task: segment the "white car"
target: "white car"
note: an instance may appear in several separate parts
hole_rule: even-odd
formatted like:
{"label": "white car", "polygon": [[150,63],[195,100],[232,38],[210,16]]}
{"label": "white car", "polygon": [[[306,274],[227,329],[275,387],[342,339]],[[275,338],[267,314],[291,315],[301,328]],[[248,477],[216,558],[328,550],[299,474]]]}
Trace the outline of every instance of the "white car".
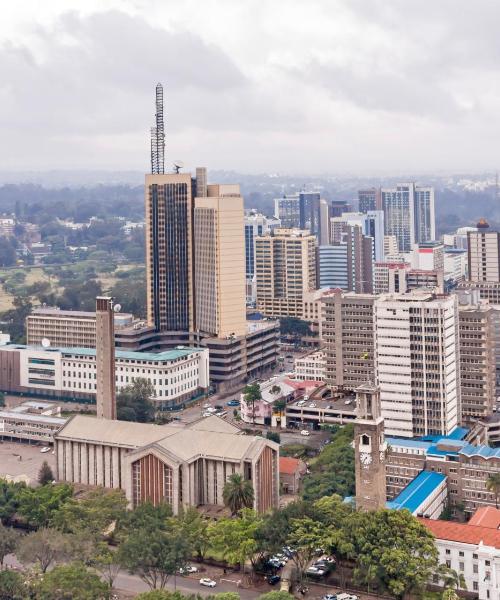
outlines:
{"label": "white car", "polygon": [[309,407],[313,408],[317,407],[317,404],[313,402],[312,401],[309,405]]}
{"label": "white car", "polygon": [[339,593],[341,594],[337,594],[337,600],[358,600],[358,597],[355,595],[350,594],[346,593]]}
{"label": "white car", "polygon": [[214,587],[216,586],[216,582],[215,581],[208,578],[201,578],[199,583],[204,586],[213,588]]}
{"label": "white car", "polygon": [[51,451],[51,448],[49,447],[45,447],[41,448],[40,452],[42,453],[46,453]]}
{"label": "white car", "polygon": [[198,568],[192,565],[186,565],[186,566],[179,569],[179,573],[183,575],[184,574],[189,574],[198,572]]}
{"label": "white car", "polygon": [[310,434],[311,433],[307,430],[301,430],[300,433],[300,435],[305,436],[309,436]]}
{"label": "white car", "polygon": [[206,409],[211,408],[211,404],[209,403],[205,403],[204,405],[203,403],[203,408]]}

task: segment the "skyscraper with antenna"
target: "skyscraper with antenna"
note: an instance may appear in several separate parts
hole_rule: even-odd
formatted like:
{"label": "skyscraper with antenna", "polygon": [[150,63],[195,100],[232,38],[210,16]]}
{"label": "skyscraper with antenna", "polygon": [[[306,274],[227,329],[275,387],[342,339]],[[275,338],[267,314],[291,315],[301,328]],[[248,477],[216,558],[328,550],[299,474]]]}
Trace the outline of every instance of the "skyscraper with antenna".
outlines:
{"label": "skyscraper with antenna", "polygon": [[161,83],[158,83],[156,87],[156,111],[155,118],[156,122],[155,126],[151,128],[151,174],[165,174],[164,166],[165,136],[163,110],[163,87]]}

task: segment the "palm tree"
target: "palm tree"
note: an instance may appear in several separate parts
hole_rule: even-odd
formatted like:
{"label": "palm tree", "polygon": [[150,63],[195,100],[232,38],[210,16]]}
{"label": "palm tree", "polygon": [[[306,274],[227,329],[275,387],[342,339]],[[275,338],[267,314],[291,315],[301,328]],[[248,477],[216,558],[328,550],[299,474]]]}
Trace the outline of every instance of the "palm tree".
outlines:
{"label": "palm tree", "polygon": [[237,514],[243,508],[252,508],[254,500],[254,491],[251,483],[249,480],[245,480],[241,474],[235,473],[228,478],[223,490],[223,496],[224,504],[229,507],[233,516]]}
{"label": "palm tree", "polygon": [[493,493],[495,497],[495,504],[497,509],[498,507],[500,495],[500,473],[497,473],[489,475],[486,485],[487,490]]}

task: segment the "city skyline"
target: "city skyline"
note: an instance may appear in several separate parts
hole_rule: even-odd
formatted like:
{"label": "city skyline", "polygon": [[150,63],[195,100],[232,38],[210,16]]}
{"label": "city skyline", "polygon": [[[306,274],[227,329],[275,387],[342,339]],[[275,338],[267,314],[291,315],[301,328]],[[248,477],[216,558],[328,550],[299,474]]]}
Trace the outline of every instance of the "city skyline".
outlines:
{"label": "city skyline", "polygon": [[[165,86],[167,151],[166,168],[180,158],[215,169],[226,168],[249,172],[276,171],[312,173],[329,172],[480,170],[495,169],[496,140],[500,127],[496,106],[500,90],[494,74],[499,49],[494,25],[500,13],[500,8],[483,0],[480,10],[465,2],[442,2],[423,11],[418,3],[378,2],[289,2],[285,13],[277,2],[268,3],[265,11],[255,11],[251,0],[237,4],[219,0],[202,5],[112,0],[104,3],[71,0],[39,7],[33,1],[21,10],[15,6],[7,7],[0,26],[0,45],[3,109],[0,125],[8,152],[0,155],[4,169],[124,169],[147,171],[147,134],[151,109],[151,91],[159,80]],[[26,144],[22,130],[30,130],[30,144]],[[413,27],[400,27],[407,20]]]}

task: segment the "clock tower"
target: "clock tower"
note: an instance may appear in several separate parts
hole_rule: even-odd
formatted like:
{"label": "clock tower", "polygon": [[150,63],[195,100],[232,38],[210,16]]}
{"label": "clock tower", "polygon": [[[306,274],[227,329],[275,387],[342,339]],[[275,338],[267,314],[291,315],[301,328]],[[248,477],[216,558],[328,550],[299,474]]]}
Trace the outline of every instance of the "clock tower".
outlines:
{"label": "clock tower", "polygon": [[386,506],[386,468],[385,463],[387,446],[384,435],[384,421],[381,414],[379,389],[371,383],[365,383],[356,389],[356,418],[354,425],[355,470],[356,486],[356,508],[362,510],[377,510]]}

